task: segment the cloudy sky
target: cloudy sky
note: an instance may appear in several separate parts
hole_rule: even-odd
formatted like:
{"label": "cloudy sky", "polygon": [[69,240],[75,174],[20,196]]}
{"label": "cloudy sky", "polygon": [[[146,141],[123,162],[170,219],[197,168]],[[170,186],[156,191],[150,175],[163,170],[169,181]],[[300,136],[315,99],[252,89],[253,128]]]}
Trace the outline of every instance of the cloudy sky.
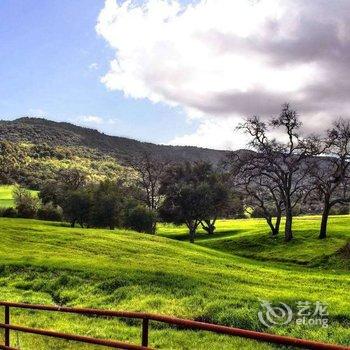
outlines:
{"label": "cloudy sky", "polygon": [[244,136],[234,132],[235,127],[245,116],[260,115],[264,118],[277,114],[282,103],[289,102],[299,111],[306,130],[311,132],[326,128],[332,120],[339,117],[350,118],[350,0],[174,0],[100,1],[0,0],[0,118],[9,119],[24,115],[43,116],[55,120],[64,120],[99,129],[109,134],[126,136],[159,143],[195,145],[220,149],[236,149],[244,146],[247,141]]}

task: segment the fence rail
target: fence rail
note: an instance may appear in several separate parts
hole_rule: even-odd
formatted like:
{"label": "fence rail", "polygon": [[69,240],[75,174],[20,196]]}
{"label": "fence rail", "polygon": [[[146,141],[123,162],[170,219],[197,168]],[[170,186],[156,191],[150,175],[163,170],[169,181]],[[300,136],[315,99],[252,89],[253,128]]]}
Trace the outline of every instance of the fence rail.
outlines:
{"label": "fence rail", "polygon": [[[10,347],[10,330],[46,336],[104,346],[119,349],[151,350],[148,346],[149,338],[149,325],[150,321],[160,322],[165,324],[178,326],[187,329],[193,329],[207,331],[215,333],[252,339],[259,341],[275,344],[293,346],[298,348],[318,350],[350,350],[350,347],[332,344],[323,343],[314,341],[253,331],[190,320],[149,313],[120,311],[85,308],[77,308],[29,304],[6,302],[0,302],[0,306],[5,307],[5,322],[0,324],[0,328],[5,329],[5,345],[0,345],[0,349],[17,350]],[[142,320],[141,345],[137,345],[113,340],[88,337],[20,326],[10,324],[10,308],[15,308],[56,312],[107,317],[129,318]]]}

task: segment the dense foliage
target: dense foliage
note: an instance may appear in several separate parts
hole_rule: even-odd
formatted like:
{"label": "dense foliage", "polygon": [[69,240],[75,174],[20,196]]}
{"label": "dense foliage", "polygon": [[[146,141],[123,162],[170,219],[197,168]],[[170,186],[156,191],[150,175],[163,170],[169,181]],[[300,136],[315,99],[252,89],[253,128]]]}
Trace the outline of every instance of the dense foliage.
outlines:
{"label": "dense foliage", "polygon": [[125,177],[130,171],[126,168],[119,165],[112,157],[100,154],[90,149],[82,148],[52,147],[45,144],[38,145],[32,144],[17,143],[5,141],[0,141],[0,184],[12,184],[16,183],[29,188],[39,190],[43,184],[51,180],[55,180],[60,171],[64,177],[64,169],[76,168],[85,173],[88,180],[94,182],[109,178]]}
{"label": "dense foliage", "polygon": [[[62,149],[70,151],[74,154],[76,149],[85,151],[101,157],[109,156],[124,164],[128,159],[137,157],[146,152],[161,159],[163,161],[206,161],[215,164],[219,163],[225,156],[227,152],[186,146],[169,146],[152,144],[126,138],[106,135],[97,131],[67,123],[60,123],[40,118],[22,118],[12,121],[0,121],[0,140],[6,140],[18,144],[48,145],[51,149]],[[42,154],[41,150],[38,154]]]}

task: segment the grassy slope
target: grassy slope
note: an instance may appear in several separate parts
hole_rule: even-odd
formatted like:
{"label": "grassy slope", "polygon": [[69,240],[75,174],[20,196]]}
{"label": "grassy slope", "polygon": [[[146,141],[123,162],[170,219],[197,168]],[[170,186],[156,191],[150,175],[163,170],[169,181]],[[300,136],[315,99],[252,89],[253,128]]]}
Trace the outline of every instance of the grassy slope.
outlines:
{"label": "grassy slope", "polygon": [[[350,264],[349,260],[342,259],[338,251],[348,243],[350,242],[350,216],[334,216],[330,218],[329,223],[328,238],[323,241],[317,239],[320,221],[320,217],[316,216],[308,216],[294,218],[294,240],[289,243],[285,243],[283,239],[283,232],[276,238],[270,237],[269,229],[264,219],[221,220],[217,222],[217,232],[211,236],[200,230],[196,242],[199,245],[214,249],[220,251],[264,261],[277,261],[324,268],[331,267],[350,269]],[[189,239],[186,227],[175,227],[172,225],[164,225],[159,230],[159,234],[165,237],[183,241]]]}
{"label": "grassy slope", "polygon": [[[240,240],[256,235],[254,228],[263,223],[245,220],[244,225],[252,225],[246,236],[242,232],[243,223],[222,222],[223,237],[212,239],[201,238],[200,244],[210,245],[222,243],[230,235],[239,240],[224,252],[182,242],[124,231],[88,230],[66,228],[59,225],[32,220],[10,219],[0,219],[0,299],[42,303],[51,303],[141,311],[149,311],[225,324],[239,327],[266,331],[258,321],[257,314],[260,299],[293,304],[297,301],[320,301],[329,303],[330,328],[288,326],[267,330],[277,333],[346,344],[350,344],[350,302],[348,296],[350,277],[346,270],[323,270],[295,265],[260,261],[231,254],[238,246],[245,247]],[[74,316],[39,313],[32,314],[16,311],[13,316],[13,322],[40,327],[50,327],[64,331],[134,341],[139,341],[139,328],[136,324]],[[267,349],[271,346],[235,338],[220,337],[200,332],[175,331],[152,323],[151,346],[160,348],[193,349]],[[74,344],[43,341],[42,337],[34,337],[20,334],[12,339],[24,349],[86,348]],[[160,229],[161,234],[170,235],[174,228],[167,226]],[[319,256],[319,251],[315,248],[309,252],[315,257]],[[285,253],[291,249],[275,246],[275,251],[282,249]],[[177,236],[183,236],[184,229],[178,228]],[[301,253],[300,247],[293,250],[298,257]],[[323,246],[329,248],[327,240]],[[232,232],[232,225],[237,232]],[[345,240],[344,235],[339,244]]]}
{"label": "grassy slope", "polygon": [[[11,207],[14,205],[13,198],[13,192],[14,186],[10,185],[1,185],[0,188],[0,207],[6,207],[4,208]],[[38,192],[36,191],[30,191],[34,194]]]}

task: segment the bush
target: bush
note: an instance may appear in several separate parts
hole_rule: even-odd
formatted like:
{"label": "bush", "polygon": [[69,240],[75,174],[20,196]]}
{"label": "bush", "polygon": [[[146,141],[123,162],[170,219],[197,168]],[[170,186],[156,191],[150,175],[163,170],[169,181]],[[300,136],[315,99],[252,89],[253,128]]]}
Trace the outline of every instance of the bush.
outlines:
{"label": "bush", "polygon": [[18,214],[18,217],[25,218],[34,218],[36,215],[39,205],[39,200],[36,196],[32,195],[30,191],[24,188],[20,187],[16,187],[13,192],[14,201],[15,203]]}
{"label": "bush", "polygon": [[15,209],[11,207],[7,208],[5,208],[1,209],[0,214],[0,216],[10,218],[14,218],[18,216],[18,214],[16,210],[17,209]]}
{"label": "bush", "polygon": [[156,216],[154,212],[143,206],[137,204],[137,206],[130,208],[125,211],[124,220],[124,226],[135,231],[139,232],[143,232],[153,234],[155,233],[156,225]]}
{"label": "bush", "polygon": [[38,209],[37,214],[38,219],[42,220],[51,221],[62,221],[63,217],[63,212],[61,208],[57,206],[56,206],[51,202],[44,205],[40,208]]}

